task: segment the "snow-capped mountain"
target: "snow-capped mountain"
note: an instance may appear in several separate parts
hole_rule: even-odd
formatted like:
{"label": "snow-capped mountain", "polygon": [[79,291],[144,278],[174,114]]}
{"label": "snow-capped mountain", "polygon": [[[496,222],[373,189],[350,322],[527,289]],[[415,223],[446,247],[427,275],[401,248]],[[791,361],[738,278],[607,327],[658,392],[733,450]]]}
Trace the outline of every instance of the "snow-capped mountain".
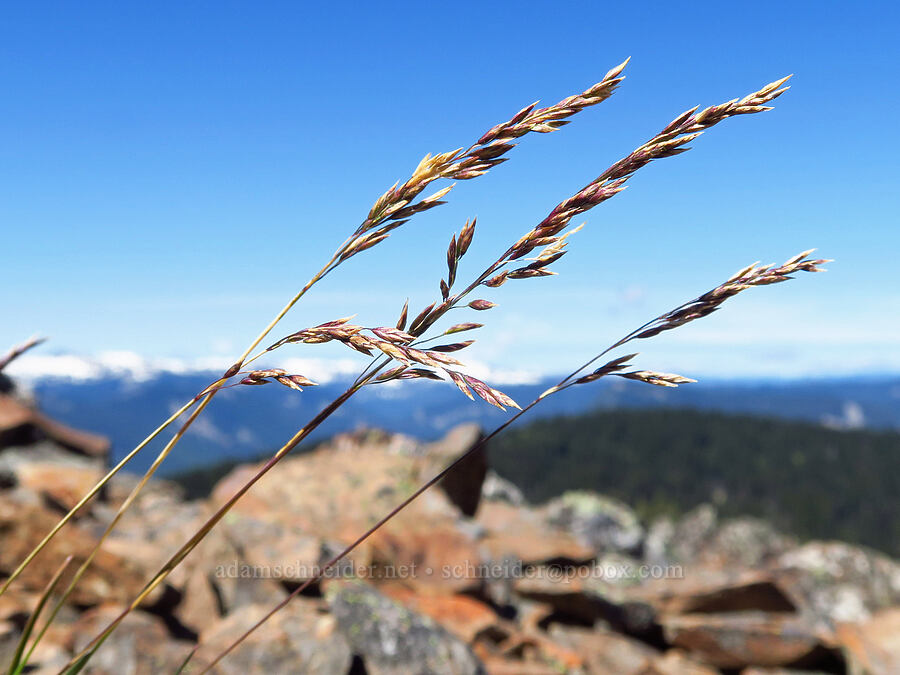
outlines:
{"label": "snow-capped mountain", "polygon": [[[90,356],[28,354],[12,364],[8,371],[21,385],[33,391],[43,409],[60,420],[107,435],[112,439],[115,459],[123,455],[164,419],[214,380],[228,359],[147,359],[126,351]],[[702,382],[672,390],[614,378],[574,389],[548,399],[523,420],[562,414],[573,414],[596,408],[635,407],[677,407],[745,413],[813,421],[837,428],[900,428],[900,377],[819,380]],[[358,361],[295,360],[279,365],[321,383],[299,392],[275,385],[231,388],[220,393],[165,465],[168,472],[233,458],[254,457],[283,443],[313,415],[342,392],[359,367]],[[425,438],[436,438],[458,423],[474,420],[489,429],[503,422],[505,414],[479,401],[470,402],[451,383],[410,381],[367,388],[349,400],[310,438],[310,442],[352,428],[377,427]],[[473,371],[521,403],[532,400],[556,380],[527,373],[493,373],[478,367]],[[155,454],[154,445],[132,466],[137,470],[147,466]]]}

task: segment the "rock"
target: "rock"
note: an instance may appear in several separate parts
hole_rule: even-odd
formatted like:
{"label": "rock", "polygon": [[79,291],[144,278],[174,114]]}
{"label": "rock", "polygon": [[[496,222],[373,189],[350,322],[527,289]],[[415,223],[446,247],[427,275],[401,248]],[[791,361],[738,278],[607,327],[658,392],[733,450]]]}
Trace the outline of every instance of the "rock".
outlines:
{"label": "rock", "polygon": [[680,650],[673,649],[654,659],[639,675],[718,675],[719,671],[696,661]]}
{"label": "rock", "polygon": [[[669,528],[670,537],[668,541],[660,542],[655,542],[655,547],[662,547],[665,560],[684,563],[693,562],[705,548],[715,533],[718,522],[718,516],[715,508],[709,504],[701,504],[687,513]],[[656,534],[664,534],[663,530]]]}
{"label": "rock", "polygon": [[591,625],[601,621],[621,631],[634,635],[650,637],[657,631],[655,608],[643,599],[630,599],[628,590],[589,575],[582,576],[575,570],[573,574],[558,576],[559,570],[555,568],[536,568],[514,582],[514,590],[519,597],[553,606],[554,614],[546,620],[556,618],[571,623]]}
{"label": "rock", "polygon": [[814,622],[828,630],[837,622],[865,622],[875,612],[900,604],[900,564],[877,552],[838,542],[810,542],[779,557],[775,564],[773,573],[779,584],[796,605]]}
{"label": "rock", "polygon": [[19,641],[22,633],[18,626],[12,622],[7,620],[0,620],[0,664],[7,665],[11,663],[16,652]]}
{"label": "rock", "polygon": [[9,620],[19,625],[24,625],[28,618],[37,606],[40,597],[39,593],[22,592],[12,588],[0,596],[0,621],[5,621]]}
{"label": "rock", "polygon": [[745,517],[720,521],[714,507],[708,504],[697,506],[678,521],[663,517],[651,523],[645,543],[644,556],[648,563],[661,565],[677,563],[724,567],[729,566],[756,567],[770,563],[783,553],[796,546],[796,540],[780,533],[766,521],[756,518]]}
{"label": "rock", "polygon": [[727,520],[719,527],[699,557],[706,561],[714,559],[720,566],[758,567],[769,563],[779,555],[796,546],[796,540],[783,535],[767,522],[760,519],[747,517]]}
{"label": "rock", "polygon": [[[209,533],[187,560],[183,569],[185,594],[189,585],[202,588],[203,596],[187,601],[200,603],[192,607],[183,602],[179,604],[176,613],[185,618],[186,625],[195,625],[190,616],[202,616],[202,612],[214,609],[214,614],[227,615],[246,605],[259,604],[271,607],[285,598],[286,592],[283,584],[285,579],[298,579],[293,567],[307,563],[288,558],[283,560],[265,556],[267,549],[253,559],[253,545],[259,541],[254,522],[248,521],[239,514],[228,514],[218,526]],[[272,543],[278,543],[273,537]]]}
{"label": "rock", "polygon": [[[645,533],[633,511],[621,503],[587,492],[569,493],[541,507],[530,507],[513,485],[473,464],[458,480],[427,492],[376,534],[306,596],[293,600],[215,669],[220,673],[472,673],[613,675],[713,675],[720,668],[742,675],[784,675],[825,671],[875,675],[900,673],[900,564],[872,550],[832,542],[813,542],[800,546],[757,518],[720,519],[712,505],[699,506],[679,520],[659,519]],[[289,458],[251,489],[111,640],[90,672],[173,672],[199,635],[203,646],[194,664],[207,664],[325,562],[476,441],[477,427],[457,429],[435,445],[377,431],[343,435],[307,454]],[[35,654],[36,675],[58,673],[71,654],[105,626],[182,543],[259,468],[245,465],[223,478],[208,501],[186,502],[176,485],[152,482],[101,549],[98,560]],[[0,578],[9,572],[56,522],[59,510],[75,502],[79,481],[94,483],[82,458],[70,457],[58,465],[3,452],[0,465],[14,468],[15,486],[0,491]],[[48,579],[66,554],[75,554],[74,570],[135,484],[132,477],[113,480],[105,497],[64,530],[0,601],[0,651],[10,648]],[[673,565],[660,577],[642,565]]]}
{"label": "rock", "polygon": [[664,565],[676,562],[672,549],[675,535],[675,523],[670,517],[661,517],[654,520],[648,528],[645,538],[643,556],[647,563],[653,565]]}
{"label": "rock", "polygon": [[663,614],[706,613],[754,611],[795,613],[798,608],[785,593],[770,574],[764,570],[750,571],[740,568],[691,567],[691,574],[679,579],[650,580],[638,589],[630,589],[628,597],[645,600]]}
{"label": "rock", "polygon": [[587,562],[594,558],[594,550],[565,531],[549,526],[540,511],[526,507],[517,507],[501,502],[484,502],[475,520],[483,527],[485,533],[480,543],[493,561],[514,559],[526,565],[539,564],[555,561]]}
{"label": "rock", "polygon": [[173,615],[182,626],[198,634],[213,620],[222,613],[224,601],[219,599],[225,594],[217,594],[213,581],[203,568],[194,565],[186,574],[184,584],[180,587],[181,596],[177,605],[171,611]]}
{"label": "rock", "polygon": [[[35,495],[41,503],[59,510],[67,511],[104,475],[105,465],[100,460],[71,452],[54,441],[46,439],[24,445],[4,447],[0,440],[0,489],[7,490],[19,486]],[[79,517],[90,512],[105,495],[105,491],[101,490],[96,498],[84,508]]]}
{"label": "rock", "polygon": [[362,658],[367,672],[373,675],[416,675],[428,673],[440,673],[450,675],[460,675],[485,672],[483,667],[467,645],[430,619],[412,612],[377,592],[374,588],[359,582],[335,582],[328,586],[327,597],[340,631],[348,641],[353,652]]}
{"label": "rock", "polygon": [[[103,550],[128,559],[130,563],[140,570],[145,579],[154,575],[170,558],[201,526],[208,516],[208,509],[202,503],[181,501],[181,491],[163,481],[151,481],[131,505],[103,545]],[[91,520],[83,523],[85,528],[91,528],[95,536],[99,537],[113,519],[120,504],[130,492],[135,483],[133,476],[112,481],[109,492],[109,504],[95,504],[91,514]],[[188,571],[197,559],[196,550],[167,577],[166,584],[173,590],[180,592],[188,575]],[[217,537],[215,529],[210,536]]]}
{"label": "rock", "polygon": [[222,534],[234,550],[234,557],[254,569],[254,578],[301,583],[316,573],[322,554],[322,541],[318,538],[282,522],[266,521],[239,513],[229,514],[221,525]]}
{"label": "rock", "polygon": [[[349,544],[418,487],[423,481],[423,459],[399,452],[389,444],[353,445],[348,437],[341,437],[335,443],[281,463],[276,470],[267,475],[235,505],[229,516],[233,523],[253,522],[255,528],[265,527],[271,544],[258,556],[269,564],[295,564],[298,553],[289,542],[301,542],[304,551],[315,551],[317,540],[320,547]],[[378,571],[413,568],[419,571],[410,575],[410,583],[451,592],[477,587],[479,581],[463,575],[443,574],[443,570],[477,564],[481,560],[476,537],[457,507],[439,490],[429,490],[355,551],[354,563],[368,567],[374,564]],[[241,467],[216,485],[211,501],[213,506],[223,503],[256,471],[255,467]],[[235,526],[228,529],[232,544],[245,552],[255,549],[253,529]],[[304,564],[322,562],[317,559],[299,561]]]}
{"label": "rock", "polygon": [[518,659],[514,659],[498,656],[492,656],[486,658],[484,662],[487,670],[491,675],[560,675],[560,670],[558,666],[539,662],[525,662]]}
{"label": "rock", "polygon": [[[152,480],[148,483],[123,516],[113,532],[113,537],[124,540],[149,542],[160,549],[160,556],[169,555],[193,535],[211,513],[205,504],[198,502],[184,502],[181,497],[181,490],[168,482]],[[120,505],[127,497],[134,486],[133,477],[121,478],[118,474],[110,484],[108,494],[109,505],[98,505],[93,512],[98,534],[111,522]]]}
{"label": "rock", "polygon": [[[481,497],[483,483],[488,470],[487,450],[486,446],[482,446],[455,466],[437,485],[465,516],[473,516],[478,509]],[[464,424],[454,428],[441,440],[426,446],[425,456],[428,460],[424,468],[423,475],[429,477],[435,475],[469,450],[484,437],[481,428],[475,424]]]}
{"label": "rock", "polygon": [[598,553],[607,552],[622,552],[632,554],[640,554],[644,538],[644,530],[636,515],[628,506],[614,499],[583,491],[572,491],[547,503],[544,508],[548,522],[552,525],[572,533],[583,544]]}
{"label": "rock", "polygon": [[482,501],[488,501],[503,502],[517,507],[526,506],[526,501],[524,495],[513,483],[505,479],[491,469],[488,469],[486,476],[482,485],[481,494]]}
{"label": "rock", "polygon": [[[413,511],[399,517],[373,537],[375,574],[390,579],[398,576],[427,593],[438,592],[455,593],[477,589],[484,583],[480,571],[483,561],[475,538],[460,527],[458,523],[440,518],[415,518]],[[437,493],[429,494],[422,495],[421,501],[427,503],[431,497],[443,497]]]}
{"label": "rock", "polygon": [[554,641],[576,651],[582,657],[586,671],[594,675],[638,675],[659,656],[659,652],[643,643],[619,634],[601,629],[595,630],[555,625],[550,628],[549,635]]}
{"label": "rock", "polygon": [[667,643],[686,650],[707,664],[722,668],[742,668],[750,665],[773,666],[784,666],[815,659],[815,653],[823,647],[822,641],[812,628],[796,616],[786,614],[755,612],[737,612],[710,614],[688,614],[660,618]]}
{"label": "rock", "polygon": [[556,668],[558,672],[578,672],[582,670],[585,664],[583,657],[575,650],[555,642],[544,634],[539,632],[532,633],[518,632],[512,635],[499,646],[501,656],[507,659],[514,658],[524,663],[538,663],[548,665]]}
{"label": "rock", "polygon": [[387,597],[402,604],[412,611],[429,617],[468,644],[474,642],[484,633],[493,631],[502,632],[499,617],[488,605],[469,596],[463,595],[430,595],[416,594],[411,589],[395,584],[382,586],[378,589]]}
{"label": "rock", "polygon": [[66,455],[93,459],[98,466],[103,466],[110,447],[108,439],[92,433],[71,428],[47,417],[40,412],[31,404],[21,398],[0,392],[0,450],[8,451],[11,446],[31,446],[42,441],[49,441]]}
{"label": "rock", "polygon": [[[43,507],[17,501],[5,495],[0,495],[0,574],[8,575],[39,543],[58,521],[57,515]],[[144,583],[140,570],[129,558],[115,555],[101,549],[71,597],[71,603],[81,606],[91,606],[106,602],[127,602],[139,593]],[[22,573],[14,587],[20,590],[40,593],[69,554],[75,557],[61,579],[61,588],[68,584],[80,564],[86,560],[96,539],[78,526],[71,525],[62,530]]]}
{"label": "rock", "polygon": [[101,469],[85,466],[74,466],[51,462],[28,462],[19,466],[17,476],[19,485],[40,495],[48,505],[64,514],[73,508],[99,481],[103,476]]}
{"label": "rock", "polygon": [[781,668],[757,667],[753,666],[741,670],[739,675],[830,675],[826,671],[814,670],[809,670],[805,669],[801,670],[790,668]]}
{"label": "rock", "polygon": [[[142,506],[144,510],[154,509],[164,504],[172,504],[187,505],[184,488],[180,484],[155,476],[145,485],[137,499],[135,506]],[[142,477],[138,475],[125,472],[118,472],[107,484],[109,501],[118,507],[138,485]]]}
{"label": "rock", "polygon": [[[130,613],[105,641],[90,661],[90,672],[94,675],[151,675],[162,672],[173,672],[178,668],[192,650],[192,643],[171,639],[162,620],[144,612],[136,611]],[[70,641],[75,654],[85,648],[91,640],[121,613],[123,606],[106,604],[86,611],[71,628]]]}
{"label": "rock", "polygon": [[851,673],[864,673],[868,675],[893,675],[900,672],[900,608],[894,607],[879,612],[862,624],[842,624],[837,627],[837,636],[849,664]]}
{"label": "rock", "polygon": [[[311,675],[330,675],[350,672],[352,657],[348,643],[336,629],[337,623],[320,601],[296,598],[275,614],[223,659],[212,672],[222,675],[268,675],[272,673],[307,673]],[[227,617],[209,625],[201,634],[201,648],[194,660],[197,666],[205,666],[266,615],[271,609],[271,605],[244,605]]]}
{"label": "rock", "polygon": [[[70,659],[71,655],[62,645],[51,642],[45,637],[43,641],[37,647],[29,660],[29,669],[25,671],[30,675],[58,675],[66,665]],[[92,673],[89,667],[86,672]]]}

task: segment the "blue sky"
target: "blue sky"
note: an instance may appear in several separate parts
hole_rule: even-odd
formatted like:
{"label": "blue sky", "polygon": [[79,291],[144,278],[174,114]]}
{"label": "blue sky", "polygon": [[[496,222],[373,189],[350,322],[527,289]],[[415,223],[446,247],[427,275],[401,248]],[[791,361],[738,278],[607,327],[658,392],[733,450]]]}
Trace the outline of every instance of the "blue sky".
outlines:
{"label": "blue sky", "polygon": [[[51,336],[44,354],[136,353],[151,359],[220,359],[225,366],[360,222],[374,199],[396,180],[407,177],[423,154],[462,147],[536,98],[547,104],[586,88],[627,56],[633,57],[620,92],[555,134],[527,137],[491,175],[457,185],[448,204],[416,219],[383,246],[355,259],[314,291],[286,322],[282,333],[355,312],[366,325],[391,324],[407,295],[416,309],[436,298],[447,240],[470,216],[480,224],[461,279],[477,272],[554,207],[689,106],[713,104],[744,95],[785,74],[795,73],[791,89],[770,113],[729,120],[700,138],[689,152],[640,171],[627,191],[591,212],[554,278],[510,283],[484,296],[498,302],[470,358],[497,372],[557,372],[577,363],[640,323],[704,291],[753,260],[780,261],[808,247],[836,260],[829,273],[747,293],[711,318],[640,346],[642,367],[713,377],[900,372],[900,330],[898,152],[899,11],[893,3],[735,3],[685,10],[673,3],[403,3],[332,7],[294,3],[160,3],[137,8],[116,3],[29,3],[0,9],[0,213],[4,258],[0,271],[0,344],[13,343],[35,332]],[[309,346],[289,356],[326,359],[346,355]]]}

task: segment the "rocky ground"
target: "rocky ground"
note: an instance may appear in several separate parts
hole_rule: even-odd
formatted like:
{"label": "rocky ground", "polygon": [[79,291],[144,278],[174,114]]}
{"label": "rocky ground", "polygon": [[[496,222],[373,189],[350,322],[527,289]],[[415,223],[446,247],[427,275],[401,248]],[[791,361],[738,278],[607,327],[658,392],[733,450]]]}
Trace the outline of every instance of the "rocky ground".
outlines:
{"label": "rocky ground", "polygon": [[[485,454],[476,453],[438,488],[430,491],[357,550],[350,563],[279,612],[220,665],[216,672],[246,675],[253,673],[440,673],[666,675],[828,673],[900,674],[900,564],[876,552],[837,542],[797,542],[756,519],[719,520],[712,506],[701,506],[677,521],[642,523],[628,506],[592,493],[570,493],[541,506],[526,504],[518,490],[491,471]],[[131,614],[97,654],[92,673],[172,673],[199,640],[194,664],[205,664],[323,563],[478,438],[478,429],[460,426],[440,442],[428,444],[375,432],[343,436],[311,453],[288,459],[259,483],[138,612]],[[123,520],[35,654],[33,673],[54,673],[128,602],[166,559],[255,469],[244,465],[225,477],[207,500],[186,502],[172,484],[155,482]],[[21,453],[3,469],[0,485],[0,577],[9,573],[99,475],[97,467]],[[121,478],[60,535],[0,601],[0,663],[6,663],[44,584],[68,553],[82,561],[134,482]]]}

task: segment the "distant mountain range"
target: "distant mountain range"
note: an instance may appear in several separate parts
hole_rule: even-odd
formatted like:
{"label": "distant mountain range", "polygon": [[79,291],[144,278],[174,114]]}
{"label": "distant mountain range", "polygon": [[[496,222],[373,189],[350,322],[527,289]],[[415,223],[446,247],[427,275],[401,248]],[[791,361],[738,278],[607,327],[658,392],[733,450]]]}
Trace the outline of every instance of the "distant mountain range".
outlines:
{"label": "distant mountain range", "polygon": [[[579,387],[548,399],[521,421],[556,415],[619,408],[679,408],[738,413],[809,421],[836,428],[900,429],[900,376],[891,377],[789,381],[731,381],[707,382],[669,389],[616,379]],[[68,378],[43,375],[31,378],[30,384],[43,410],[57,419],[111,437],[115,459],[120,458],[170,414],[212,381],[216,373],[158,369],[154,371],[108,368],[99,376]],[[273,384],[261,387],[237,387],[220,393],[167,462],[162,473],[171,473],[226,460],[253,458],[282,444],[314,414],[343,391],[347,383],[341,377],[299,393]],[[354,396],[311,437],[310,441],[360,427],[377,427],[426,439],[435,439],[460,422],[475,421],[490,429],[502,422],[505,414],[479,401],[472,403],[449,383],[414,381],[372,387]],[[522,404],[531,400],[555,382],[550,378],[534,383],[497,386]],[[163,441],[149,448],[131,465],[134,472],[147,467]]]}

